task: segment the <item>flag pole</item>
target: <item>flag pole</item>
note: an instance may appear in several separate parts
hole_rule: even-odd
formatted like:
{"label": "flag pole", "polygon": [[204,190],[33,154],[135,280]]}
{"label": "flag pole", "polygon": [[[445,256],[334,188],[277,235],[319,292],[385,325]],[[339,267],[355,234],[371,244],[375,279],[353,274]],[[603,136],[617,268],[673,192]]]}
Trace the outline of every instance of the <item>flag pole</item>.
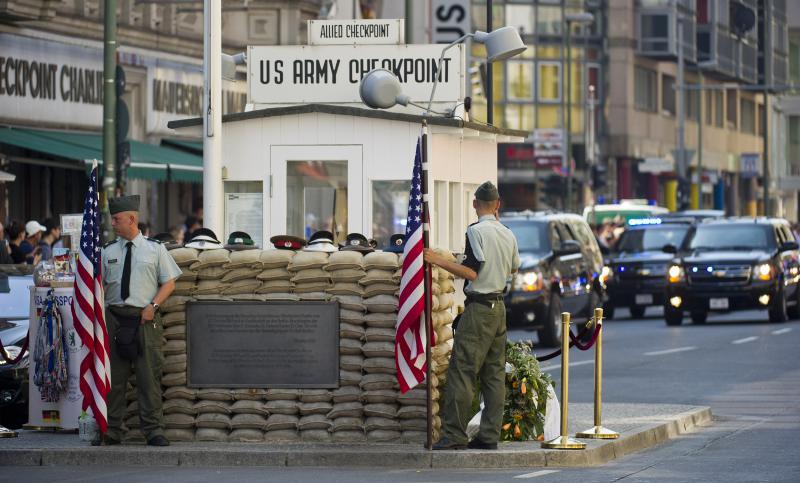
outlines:
{"label": "flag pole", "polygon": [[[432,267],[429,263],[424,263],[424,306],[426,349],[426,393],[427,431],[426,448],[430,450],[433,445],[433,425],[432,402],[431,369],[431,344],[432,340],[431,333],[432,328],[431,317]],[[430,227],[428,177],[427,126],[427,121],[423,118],[422,125],[422,135],[421,148],[422,166],[421,187],[423,202],[423,248],[430,249],[429,238]]]}

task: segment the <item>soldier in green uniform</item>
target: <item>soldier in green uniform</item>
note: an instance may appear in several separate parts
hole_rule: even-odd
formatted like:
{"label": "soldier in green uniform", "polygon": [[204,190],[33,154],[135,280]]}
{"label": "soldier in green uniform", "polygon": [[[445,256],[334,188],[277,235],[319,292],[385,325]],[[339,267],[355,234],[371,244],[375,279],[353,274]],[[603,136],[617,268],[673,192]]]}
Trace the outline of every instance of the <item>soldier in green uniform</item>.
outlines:
{"label": "soldier in green uniform", "polygon": [[[436,265],[467,281],[464,291],[466,296],[465,308],[456,331],[453,351],[448,368],[444,398],[443,438],[432,448],[436,450],[472,448],[477,449],[496,449],[500,437],[505,395],[505,381],[506,317],[503,295],[507,280],[520,266],[517,242],[512,232],[498,221],[500,202],[498,189],[488,180],[476,190],[473,205],[480,220],[467,228],[465,258],[461,264],[449,261],[427,248],[424,254],[425,261]],[[479,375],[484,403],[479,432],[473,440],[469,441],[466,432],[468,422],[472,416],[471,410],[476,380]]]}
{"label": "soldier in green uniform", "polygon": [[104,246],[102,252],[102,270],[106,308],[105,314],[109,338],[111,381],[112,386],[107,401],[108,431],[104,440],[93,441],[93,445],[118,445],[122,439],[121,427],[126,411],[126,387],[131,371],[135,371],[141,429],[150,446],[168,446],[169,442],[164,435],[161,380],[163,367],[162,339],[163,327],[158,306],[169,297],[175,286],[175,281],[182,272],[158,240],[144,237],[138,228],[139,196],[127,196],[109,200],[113,229],[118,238]]}

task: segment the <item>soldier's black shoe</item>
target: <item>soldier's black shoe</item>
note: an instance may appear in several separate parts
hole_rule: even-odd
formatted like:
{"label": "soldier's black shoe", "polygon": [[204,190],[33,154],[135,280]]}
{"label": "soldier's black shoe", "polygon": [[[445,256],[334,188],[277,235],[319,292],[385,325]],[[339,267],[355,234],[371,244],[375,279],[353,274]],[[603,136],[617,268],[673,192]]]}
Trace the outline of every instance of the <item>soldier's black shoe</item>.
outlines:
{"label": "soldier's black shoe", "polygon": [[161,435],[158,435],[151,438],[147,441],[147,445],[154,446],[168,446],[171,444],[170,443],[165,436]]}
{"label": "soldier's black shoe", "polygon": [[497,443],[487,443],[475,438],[468,443],[467,448],[470,449],[495,450],[496,450],[498,446]]}
{"label": "soldier's black shoe", "polygon": [[433,445],[432,450],[462,450],[467,448],[466,444],[452,442],[446,437],[442,437],[437,443]]}
{"label": "soldier's black shoe", "polygon": [[107,436],[103,437],[102,436],[91,441],[91,446],[107,446],[120,445],[122,441]]}

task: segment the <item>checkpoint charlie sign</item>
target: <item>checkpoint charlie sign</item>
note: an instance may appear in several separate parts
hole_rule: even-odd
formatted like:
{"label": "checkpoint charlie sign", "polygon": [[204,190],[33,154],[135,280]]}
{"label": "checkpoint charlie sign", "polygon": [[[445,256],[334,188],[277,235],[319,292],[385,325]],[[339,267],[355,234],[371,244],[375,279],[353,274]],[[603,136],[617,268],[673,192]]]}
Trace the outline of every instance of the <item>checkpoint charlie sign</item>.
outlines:
{"label": "checkpoint charlie sign", "polygon": [[[432,44],[404,45],[329,45],[303,46],[248,46],[248,102],[256,104],[343,103],[361,103],[359,92],[360,81],[371,69],[382,68],[389,70],[397,76],[403,88],[403,92],[416,102],[427,102],[437,73],[437,62],[442,50],[441,45]],[[464,98],[464,44],[459,44],[445,53],[434,102],[456,102]]]}
{"label": "checkpoint charlie sign", "polygon": [[380,20],[338,20],[334,21],[324,20],[308,20],[308,45],[342,45],[365,44],[404,44],[404,21],[400,19],[384,19]]}

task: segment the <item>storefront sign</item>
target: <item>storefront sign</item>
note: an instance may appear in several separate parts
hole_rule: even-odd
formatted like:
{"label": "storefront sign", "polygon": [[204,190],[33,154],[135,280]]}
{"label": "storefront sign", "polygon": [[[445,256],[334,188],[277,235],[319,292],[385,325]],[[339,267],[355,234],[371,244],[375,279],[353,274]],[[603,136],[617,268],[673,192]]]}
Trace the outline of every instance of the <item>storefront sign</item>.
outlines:
{"label": "storefront sign", "polygon": [[[295,104],[312,102],[327,103],[360,103],[359,88],[361,78],[373,69],[382,68],[392,71],[399,79],[404,93],[417,102],[427,102],[437,75],[437,62],[442,50],[440,45],[362,45],[357,47],[349,46],[249,46],[248,51],[249,76],[248,80],[249,100],[255,104]],[[445,53],[434,102],[457,102],[464,98],[464,47],[462,43]]]}
{"label": "storefront sign", "polygon": [[759,153],[742,153],[740,156],[740,176],[743,178],[750,178],[758,176],[758,171]]}
{"label": "storefront sign", "polygon": [[539,151],[534,148],[534,144],[530,143],[498,143],[498,167],[506,169],[529,169],[534,168],[543,169],[560,168],[562,165],[562,157],[560,152],[556,152],[545,150]]}
{"label": "storefront sign", "polygon": [[673,172],[675,168],[673,160],[669,159],[652,157],[654,158],[644,158],[638,165],[638,171],[641,173],[648,173],[657,174],[667,172]]}
{"label": "storefront sign", "polygon": [[[167,126],[168,121],[202,116],[204,83],[202,68],[198,66],[183,64],[178,64],[158,65],[147,67],[148,86],[147,91],[147,133],[174,134]],[[237,82],[223,81],[222,105],[224,113],[243,112],[246,102],[246,85],[244,81]]]}
{"label": "storefront sign", "polygon": [[102,123],[103,81],[102,50],[68,45],[60,43],[0,33],[0,117],[4,120],[57,123],[66,125],[100,127]]}
{"label": "storefront sign", "polygon": [[337,388],[339,379],[339,303],[317,302],[268,303],[258,302],[190,302],[187,306],[187,374],[189,387],[264,388]]}
{"label": "storefront sign", "polygon": [[472,32],[470,16],[470,0],[432,0],[431,8],[432,10],[432,41],[435,43],[450,43],[458,39],[464,35]]}
{"label": "storefront sign", "polygon": [[404,21],[400,19],[384,19],[380,20],[308,20],[308,45],[342,45],[365,44],[404,44]]}
{"label": "storefront sign", "polygon": [[543,128],[541,129],[535,129],[532,137],[535,154],[535,161],[538,167],[558,168],[563,166],[565,146],[564,141],[564,131],[561,129],[549,129]]}

